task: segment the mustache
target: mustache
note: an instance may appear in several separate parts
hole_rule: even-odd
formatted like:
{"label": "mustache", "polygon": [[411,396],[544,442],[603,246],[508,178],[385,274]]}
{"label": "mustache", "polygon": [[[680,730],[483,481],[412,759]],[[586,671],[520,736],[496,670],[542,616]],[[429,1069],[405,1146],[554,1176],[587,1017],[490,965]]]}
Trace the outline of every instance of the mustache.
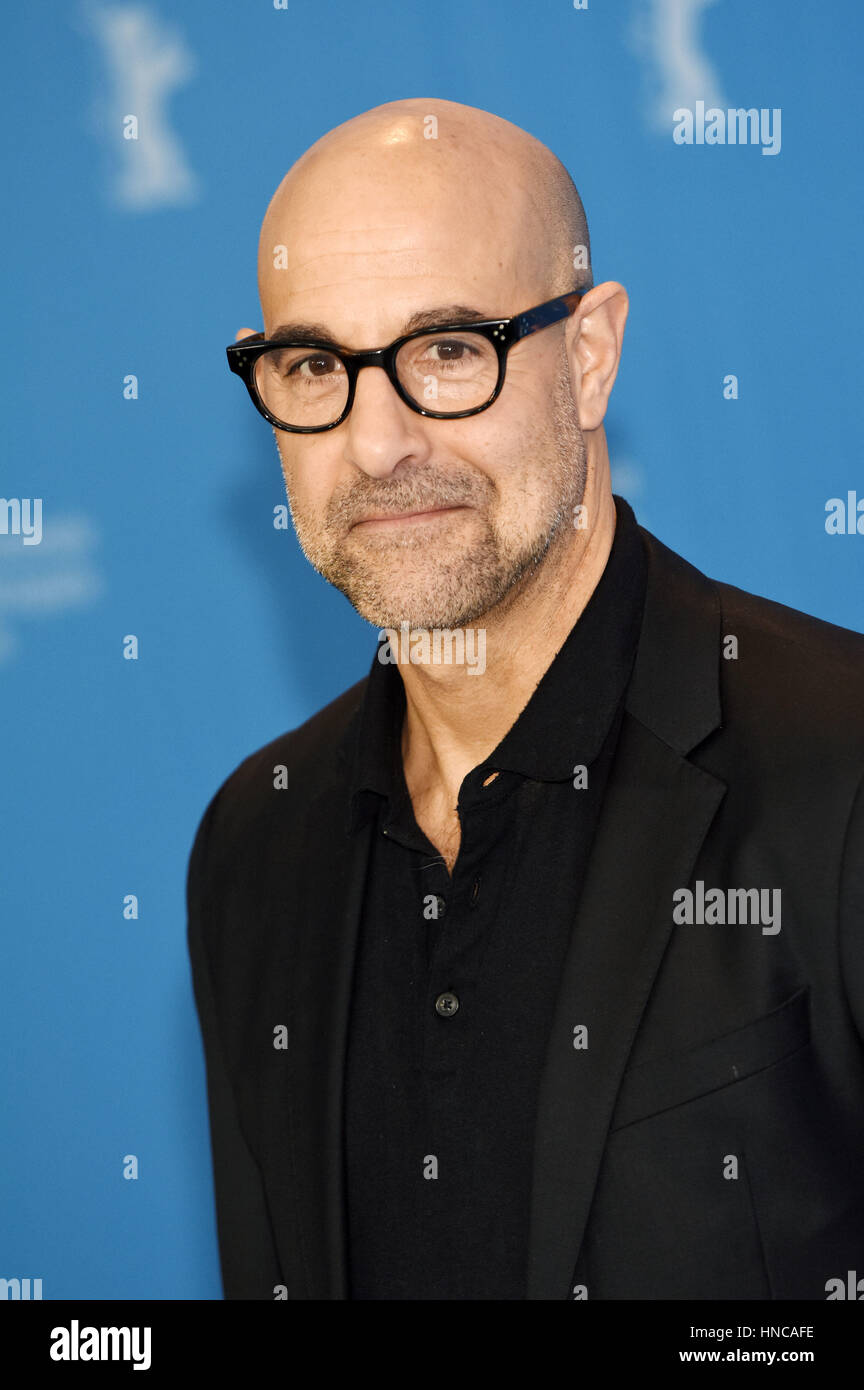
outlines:
{"label": "mustache", "polygon": [[364,476],[343,492],[332,497],[327,508],[327,527],[339,530],[348,530],[358,521],[371,514],[382,516],[421,511],[433,508],[475,505],[487,499],[494,489],[490,479],[474,474],[424,470],[404,477],[382,481]]}

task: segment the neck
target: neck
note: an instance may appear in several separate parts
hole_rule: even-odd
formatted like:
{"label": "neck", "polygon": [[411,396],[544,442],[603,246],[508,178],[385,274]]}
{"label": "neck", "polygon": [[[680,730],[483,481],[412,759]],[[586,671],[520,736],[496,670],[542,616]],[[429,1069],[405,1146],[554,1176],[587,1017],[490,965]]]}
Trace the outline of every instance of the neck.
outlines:
{"label": "neck", "polygon": [[430,798],[454,808],[464,775],[487,758],[515,722],[587,604],[605,568],[614,537],[615,507],[609,480],[608,456],[603,442],[599,459],[588,456],[588,474],[583,504],[587,520],[586,529],[560,534],[516,601],[507,605],[505,611],[492,610],[477,621],[485,633],[485,671],[481,674],[467,665],[400,665],[407,700],[402,735],[402,751],[406,782],[413,798]]}

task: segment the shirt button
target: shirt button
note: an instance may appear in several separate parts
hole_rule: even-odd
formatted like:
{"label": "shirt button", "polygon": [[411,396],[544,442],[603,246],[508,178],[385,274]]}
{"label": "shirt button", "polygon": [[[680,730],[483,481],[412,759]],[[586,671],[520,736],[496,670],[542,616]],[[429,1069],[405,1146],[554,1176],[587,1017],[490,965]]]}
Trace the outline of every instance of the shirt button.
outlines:
{"label": "shirt button", "polygon": [[435,1007],[438,1014],[443,1017],[450,1017],[459,1009],[459,1002],[458,997],[453,993],[448,991],[439,995],[435,1002]]}

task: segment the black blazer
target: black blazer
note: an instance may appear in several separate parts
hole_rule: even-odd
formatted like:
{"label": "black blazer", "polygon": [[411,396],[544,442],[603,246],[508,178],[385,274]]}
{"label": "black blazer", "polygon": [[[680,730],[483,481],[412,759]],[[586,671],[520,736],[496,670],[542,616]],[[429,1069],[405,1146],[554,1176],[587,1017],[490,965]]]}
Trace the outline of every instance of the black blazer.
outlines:
{"label": "black blazer", "polygon": [[[706,577],[640,527],[649,562],[646,608],[625,716],[561,982],[538,1103],[528,1273],[528,1299],[826,1299],[828,1283],[864,1266],[864,637]],[[189,949],[206,1059],[219,1242],[225,1298],[345,1299],[346,1281],[342,1093],[348,1007],[371,824],[347,836],[346,766],[363,680],[301,726],[248,757],[215,794],[198,828],[188,874]],[[710,887],[781,889],[781,930],[770,935],[757,924],[675,925],[672,894],[699,881]],[[588,1048],[574,1048],[574,1026],[588,1027]],[[279,1027],[287,1029],[287,1047],[274,1047]]]}

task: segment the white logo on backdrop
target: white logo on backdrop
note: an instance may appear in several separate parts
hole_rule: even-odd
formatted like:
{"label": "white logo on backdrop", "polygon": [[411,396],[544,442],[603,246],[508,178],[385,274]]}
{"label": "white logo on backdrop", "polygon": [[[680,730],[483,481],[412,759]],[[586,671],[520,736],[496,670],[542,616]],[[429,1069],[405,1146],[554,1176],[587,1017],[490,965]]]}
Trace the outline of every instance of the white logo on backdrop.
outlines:
{"label": "white logo on backdrop", "polygon": [[189,164],[178,136],[171,126],[167,109],[169,95],[196,73],[196,60],[178,30],[161,20],[152,9],[144,5],[91,6],[84,8],[85,23],[99,43],[110,80],[109,88],[99,99],[94,114],[96,129],[117,156],[118,167],[112,190],[115,201],[123,208],[136,211],[196,203],[200,194],[200,182]]}
{"label": "white logo on backdrop", "polygon": [[104,586],[93,556],[97,543],[97,532],[92,522],[85,516],[50,517],[39,545],[25,545],[20,535],[0,534],[0,665],[11,660],[19,649],[18,627],[35,619],[53,617],[67,610],[90,607],[102,595]]}
{"label": "white logo on backdrop", "polygon": [[649,94],[646,113],[650,125],[659,131],[668,132],[674,110],[686,107],[694,110],[697,100],[702,100],[707,107],[725,107],[727,103],[722,91],[720,79],[703,47],[702,14],[718,0],[646,0],[637,0],[630,28],[631,46],[645,65]]}

